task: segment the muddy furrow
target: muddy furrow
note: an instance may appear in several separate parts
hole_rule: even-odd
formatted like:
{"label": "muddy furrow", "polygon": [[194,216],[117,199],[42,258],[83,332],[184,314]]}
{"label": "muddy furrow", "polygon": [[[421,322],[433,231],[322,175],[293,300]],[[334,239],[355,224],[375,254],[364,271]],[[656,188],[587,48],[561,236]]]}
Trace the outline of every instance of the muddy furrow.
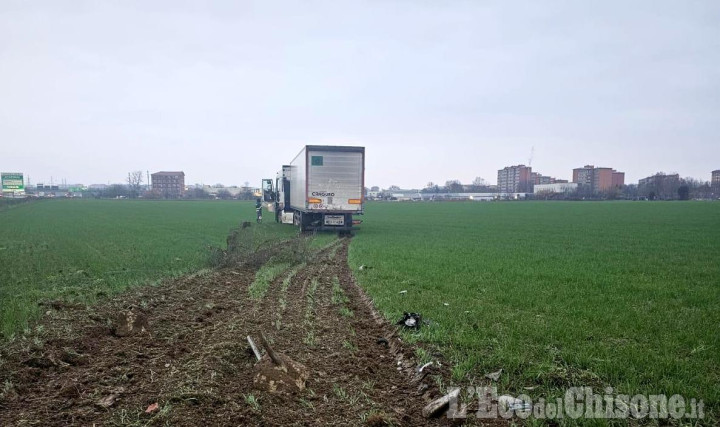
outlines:
{"label": "muddy furrow", "polygon": [[[183,360],[192,358],[213,328],[223,319],[245,310],[247,283],[252,280],[253,272],[228,270],[222,272],[190,276],[155,287],[151,286],[135,289],[102,304],[86,309],[56,304],[40,322],[36,336],[28,340],[19,339],[3,348],[2,380],[7,386],[0,402],[0,425],[50,425],[91,424],[98,421],[113,422],[113,408],[122,403],[124,411],[118,423],[127,422],[168,390],[166,378],[171,378]],[[129,310],[144,320],[147,332],[120,337],[113,329],[117,324],[115,320]],[[238,282],[245,283],[245,288],[231,285]]]}
{"label": "muddy furrow", "polygon": [[[254,278],[256,269],[227,269],[187,277],[137,289],[90,308],[57,305],[49,309],[34,337],[19,339],[3,347],[0,357],[0,380],[6,384],[0,398],[0,425],[269,425],[422,425],[438,423],[421,418],[421,410],[428,397],[438,393],[431,377],[411,382],[417,364],[412,349],[401,342],[393,328],[377,316],[367,298],[355,283],[347,264],[348,239],[339,239],[305,262],[278,275],[262,298],[251,299],[248,289]],[[306,366],[310,374],[304,390],[289,393],[271,393],[254,388],[255,359],[246,342],[248,334],[258,340],[262,331],[276,351]],[[117,315],[133,312],[143,330],[128,334],[119,333]]]}
{"label": "muddy furrow", "polygon": [[[346,261],[348,240],[344,239],[322,253],[293,275],[283,296],[281,283],[274,284],[267,296],[261,303],[261,312],[269,314],[260,327],[272,340],[276,350],[305,365],[311,372],[305,391],[291,397],[260,394],[262,410],[256,421],[270,422],[280,425],[296,424],[307,425],[382,423],[386,422],[398,425],[423,425],[428,422],[420,416],[425,388],[418,393],[418,384],[411,384],[407,372],[398,370],[396,347],[394,352],[384,340],[394,338],[392,328],[376,323],[366,304],[360,300]],[[283,313],[278,323],[277,312]]]}

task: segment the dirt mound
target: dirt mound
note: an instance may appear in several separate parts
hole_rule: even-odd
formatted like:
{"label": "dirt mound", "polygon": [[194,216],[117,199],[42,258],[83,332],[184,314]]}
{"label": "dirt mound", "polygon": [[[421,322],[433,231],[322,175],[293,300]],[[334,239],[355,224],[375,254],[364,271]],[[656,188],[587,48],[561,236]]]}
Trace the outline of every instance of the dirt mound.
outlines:
{"label": "dirt mound", "polygon": [[268,358],[263,358],[256,364],[254,368],[257,373],[253,381],[254,389],[265,391],[272,393],[283,393],[290,394],[305,390],[307,381],[309,377],[309,371],[305,366],[283,355],[279,355],[282,364],[277,364]]}
{"label": "dirt mound", "polygon": [[[379,318],[354,282],[346,261],[348,240],[342,238],[300,268],[291,269],[273,282],[262,300],[249,299],[248,286],[252,283],[257,267],[231,267],[168,281],[162,285],[137,288],[93,307],[67,309],[63,305],[52,306],[35,329],[38,333],[3,345],[0,354],[0,425],[36,424],[41,425],[106,425],[110,424],[231,425],[437,425],[448,420],[427,420],[420,415],[425,402],[440,394],[435,381],[447,373],[441,371],[411,382],[417,364],[413,350],[395,335],[395,329]],[[282,376],[266,354],[258,364],[245,338],[263,330],[287,367]],[[293,387],[282,386],[284,392],[257,386],[258,382],[287,381],[288,370]]]}
{"label": "dirt mound", "polygon": [[149,333],[148,317],[143,313],[131,309],[126,311],[122,311],[114,316],[112,332],[116,337],[124,337],[137,334]]}

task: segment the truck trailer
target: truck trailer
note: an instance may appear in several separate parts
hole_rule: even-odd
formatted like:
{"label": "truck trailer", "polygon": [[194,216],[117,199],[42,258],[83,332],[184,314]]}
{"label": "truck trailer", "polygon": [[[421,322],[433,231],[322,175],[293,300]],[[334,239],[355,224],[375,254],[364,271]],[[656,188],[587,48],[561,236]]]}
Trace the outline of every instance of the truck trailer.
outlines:
{"label": "truck trailer", "polygon": [[351,232],[361,221],[352,217],[363,214],[365,157],[365,148],[354,146],[328,146],[306,145],[289,164],[282,166],[275,179],[264,179],[262,184],[263,196],[269,212],[274,212],[276,221],[299,226],[301,230],[337,231],[343,233]]}

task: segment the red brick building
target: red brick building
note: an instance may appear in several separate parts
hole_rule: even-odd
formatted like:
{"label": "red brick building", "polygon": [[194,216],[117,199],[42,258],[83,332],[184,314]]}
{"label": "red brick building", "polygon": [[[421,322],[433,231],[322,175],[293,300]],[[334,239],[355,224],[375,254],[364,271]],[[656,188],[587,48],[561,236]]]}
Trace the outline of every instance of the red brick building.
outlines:
{"label": "red brick building", "polygon": [[498,171],[498,176],[497,180],[498,192],[503,193],[514,193],[531,192],[533,183],[532,168],[524,165],[519,165],[515,166],[508,166]]}
{"label": "red brick building", "polygon": [[612,176],[612,187],[619,188],[623,186],[624,186],[624,179],[625,177],[624,172],[621,172],[613,171]]}
{"label": "red brick building", "polygon": [[174,172],[162,171],[151,174],[152,190],[157,192],[162,195],[163,198],[170,199],[182,197],[185,187],[185,173],[181,171]]}
{"label": "red brick building", "polygon": [[581,168],[577,168],[573,169],[573,182],[590,189],[591,193],[598,193],[605,192],[613,188],[621,188],[624,184],[624,172],[618,172],[611,168],[603,167],[595,167],[592,165],[587,165]]}

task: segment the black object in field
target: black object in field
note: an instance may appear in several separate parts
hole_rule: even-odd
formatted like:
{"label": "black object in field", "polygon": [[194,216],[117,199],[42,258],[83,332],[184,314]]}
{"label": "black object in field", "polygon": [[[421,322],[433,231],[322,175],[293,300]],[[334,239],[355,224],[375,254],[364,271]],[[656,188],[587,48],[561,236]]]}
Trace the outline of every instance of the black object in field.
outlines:
{"label": "black object in field", "polygon": [[422,318],[421,314],[417,313],[412,313],[404,312],[403,318],[396,323],[397,325],[401,325],[405,327],[405,328],[419,330],[422,322]]}

